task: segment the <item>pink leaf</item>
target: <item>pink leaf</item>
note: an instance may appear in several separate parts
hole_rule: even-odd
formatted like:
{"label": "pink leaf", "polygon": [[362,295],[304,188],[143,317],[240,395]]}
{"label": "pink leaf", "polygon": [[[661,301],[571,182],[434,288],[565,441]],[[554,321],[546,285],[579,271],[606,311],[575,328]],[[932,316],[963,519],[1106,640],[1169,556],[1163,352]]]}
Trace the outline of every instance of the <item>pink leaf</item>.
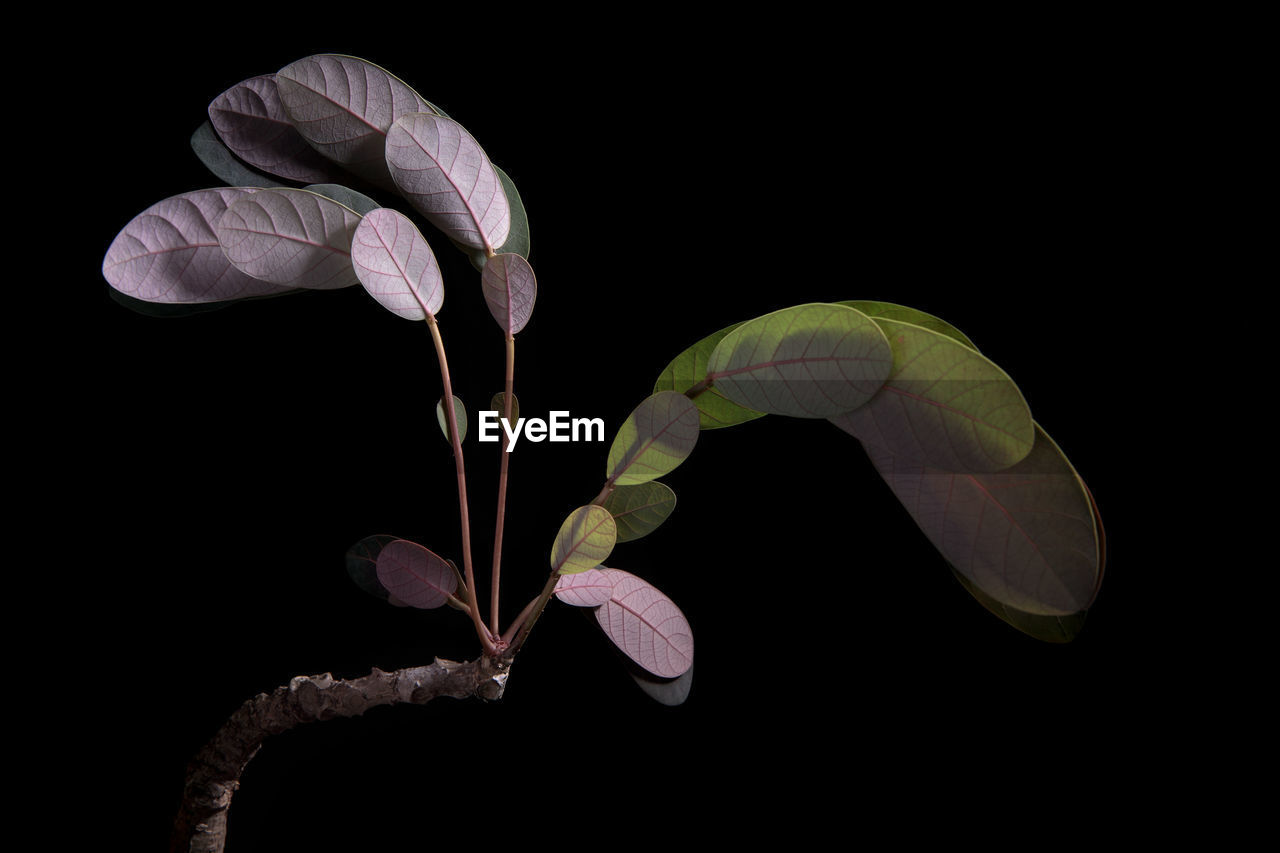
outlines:
{"label": "pink leaf", "polygon": [[103,275],[113,288],[136,299],[164,303],[205,303],[284,292],[291,288],[257,279],[235,268],[220,249],[214,227],[231,203],[257,191],[249,188],[216,188],[185,193],[161,201],[146,209],[123,228],[109,247],[103,262]]}
{"label": "pink leaf", "polygon": [[248,164],[271,174],[308,184],[327,182],[333,178],[333,170],[328,163],[299,133],[290,121],[279,98],[275,75],[262,75],[244,81],[222,93],[210,104],[208,111],[211,123],[222,141],[229,149]]}
{"label": "pink leaf", "polygon": [[578,607],[595,607],[603,604],[611,598],[613,590],[613,583],[605,573],[597,569],[589,569],[581,573],[562,575],[555,588],[556,598],[567,604]]}
{"label": "pink leaf", "polygon": [[502,245],[509,235],[511,215],[505,190],[486,154],[466,130],[454,120],[426,112],[399,117],[388,132],[386,142],[386,162],[397,189],[431,222],[459,244],[488,252]]}
{"label": "pink leaf", "polygon": [[643,579],[621,570],[602,568],[600,572],[612,582],[613,591],[610,599],[596,611],[598,622],[608,637],[633,661],[654,675],[664,678],[676,678],[692,666],[694,646],[692,632],[687,620],[679,609],[669,598]]}
{"label": "pink leaf", "polygon": [[522,330],[530,318],[536,297],[536,281],[533,270],[526,259],[519,255],[507,253],[496,255],[487,262],[482,271],[481,282],[484,295],[489,308],[495,319],[508,335],[513,335]]}
{"label": "pink leaf", "polygon": [[259,191],[230,205],[216,226],[218,241],[230,262],[246,274],[281,285],[315,289],[333,289],[359,284],[350,257],[352,237],[360,220],[359,215],[335,201],[305,190],[279,188]]}
{"label": "pink leaf", "polygon": [[444,296],[442,277],[433,251],[411,220],[397,211],[387,208],[379,208],[367,214],[356,229],[352,243],[352,260],[356,275],[369,293],[384,307],[398,316],[411,320],[422,320],[439,312]]}
{"label": "pink leaf", "polygon": [[455,591],[457,584],[456,575],[446,561],[424,547],[406,540],[396,540],[384,546],[377,557],[377,578],[392,598],[409,606],[421,609],[432,609],[442,606]]}

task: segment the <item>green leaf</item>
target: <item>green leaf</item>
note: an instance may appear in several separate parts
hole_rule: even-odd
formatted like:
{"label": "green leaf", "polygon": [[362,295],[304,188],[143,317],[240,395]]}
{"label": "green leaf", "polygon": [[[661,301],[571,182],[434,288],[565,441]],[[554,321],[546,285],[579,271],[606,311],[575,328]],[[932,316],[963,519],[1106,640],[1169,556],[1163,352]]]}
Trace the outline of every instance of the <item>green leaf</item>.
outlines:
{"label": "green leaf", "polygon": [[621,486],[613,490],[601,505],[611,513],[617,525],[617,541],[622,542],[641,538],[660,526],[676,507],[676,494],[666,484],[656,481],[629,486]]}
{"label": "green leaf", "polygon": [[619,429],[608,455],[606,476],[609,482],[618,486],[644,483],[664,475],[675,469],[691,453],[699,434],[699,413],[694,403],[681,393],[674,391],[663,391],[652,395],[636,407]]}
{"label": "green leaf", "polygon": [[555,540],[551,553],[551,568],[561,574],[571,574],[585,571],[601,564],[610,554],[616,541],[617,528],[612,515],[602,506],[591,504],[577,509],[564,520]]}
{"label": "green leaf", "polygon": [[875,318],[891,344],[895,367],[879,392],[862,408],[831,418],[831,422],[868,444],[880,446],[893,455],[949,471],[966,472],[996,471],[1010,467],[1030,453],[1035,437],[1030,409],[1018,388],[1005,372],[980,353],[950,337],[922,327],[895,320]]}
{"label": "green leaf", "polygon": [[[507,420],[503,415],[505,411],[505,392],[497,392],[491,399],[490,410],[498,413],[500,420]],[[520,412],[518,396],[512,393],[512,406],[511,417],[507,424],[514,433],[515,425],[519,420]]]}
{"label": "green leaf", "polygon": [[914,308],[885,302],[864,300],[850,300],[837,303],[860,311],[873,319],[878,318],[898,320],[929,329],[952,338],[974,350],[979,350],[966,335],[947,322],[935,316]]}
{"label": "green leaf", "polygon": [[829,418],[855,409],[873,397],[889,374],[893,363],[890,346],[876,323],[857,310],[841,305],[815,302],[788,308],[751,320],[730,331],[713,350],[707,363],[707,375],[727,399],[754,411],[808,418]]}
{"label": "green leaf", "polygon": [[[454,394],[453,401],[455,418],[458,429],[458,438],[459,442],[465,439],[468,427],[468,420],[464,403]],[[451,441],[447,425],[448,421],[444,397],[437,404],[436,410],[438,422],[441,430],[447,440]]]}
{"label": "green leaf", "polygon": [[[666,391],[685,392],[705,379],[708,360],[711,353],[723,338],[742,323],[738,323],[720,330],[702,339],[678,355],[668,364],[654,385],[653,392]],[[745,408],[729,400],[713,386],[695,396],[692,400],[700,412],[700,429],[723,428],[763,417],[764,413]]]}

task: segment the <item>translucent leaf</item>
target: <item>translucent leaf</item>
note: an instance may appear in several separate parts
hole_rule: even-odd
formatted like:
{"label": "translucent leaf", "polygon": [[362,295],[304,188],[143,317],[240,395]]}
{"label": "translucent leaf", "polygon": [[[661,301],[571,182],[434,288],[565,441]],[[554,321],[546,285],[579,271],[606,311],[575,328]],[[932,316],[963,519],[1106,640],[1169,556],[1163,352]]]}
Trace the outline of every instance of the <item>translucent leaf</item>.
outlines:
{"label": "translucent leaf", "polygon": [[[468,417],[464,404],[458,396],[452,395],[455,419],[458,429],[458,438],[460,442],[466,437],[468,426]],[[443,396],[436,406],[437,418],[440,428],[446,439],[451,441],[448,431],[448,418]]]}
{"label": "translucent leaf", "polygon": [[693,636],[689,623],[677,606],[654,586],[630,573],[616,569],[602,568],[601,572],[611,580],[613,591],[609,600],[596,611],[597,620],[607,636],[632,660],[647,671],[661,678],[676,678],[692,667],[694,648]]}
{"label": "translucent leaf", "polygon": [[[678,355],[666,367],[655,383],[653,390],[685,392],[705,379],[710,354],[725,336],[742,324],[738,323],[720,330],[699,341]],[[700,429],[712,429],[726,427],[763,417],[764,413],[745,408],[731,401],[713,386],[692,398],[700,414]]]}
{"label": "translucent leaf", "polygon": [[194,154],[210,172],[231,187],[273,188],[286,185],[262,172],[251,168],[233,154],[219,138],[210,121],[206,120],[190,137],[190,145]]}
{"label": "translucent leaf", "polygon": [[351,264],[351,242],[361,216],[331,199],[305,190],[278,188],[259,191],[232,203],[216,224],[217,239],[228,259],[244,273],[276,284],[315,289],[335,289],[360,283]]}
{"label": "translucent leaf", "polygon": [[510,228],[510,210],[503,186],[494,168],[474,138],[457,122],[429,113],[416,113],[400,117],[389,130],[386,141],[386,161],[396,188],[424,216],[451,239],[464,246],[489,252],[506,241]]}
{"label": "translucent leaf", "polygon": [[1013,465],[1029,453],[1035,438],[1031,412],[1019,389],[1003,370],[975,350],[937,332],[900,321],[875,318],[889,340],[894,356],[894,369],[880,390],[868,403],[854,411],[830,419],[833,423],[868,444],[880,445],[891,454],[950,471],[965,472],[997,471]]}
{"label": "translucent leaf", "polygon": [[[505,392],[500,392],[492,396],[490,410],[498,413],[500,419],[505,420],[504,414],[505,410]],[[512,393],[512,408],[511,415],[508,425],[514,433],[514,424],[519,421],[519,405],[518,396]]]}
{"label": "translucent leaf", "polygon": [[950,324],[935,316],[914,308],[886,302],[862,300],[850,300],[836,303],[856,309],[874,319],[879,318],[897,320],[926,328],[952,338],[974,350],[978,349],[967,336]]}
{"label": "translucent leaf", "polygon": [[132,298],[149,302],[182,304],[215,302],[284,292],[291,288],[258,279],[234,267],[219,246],[215,227],[230,205],[255,193],[254,189],[216,188],[185,193],[157,202],[138,215],[123,228],[110,245],[103,261],[103,275],[114,289]]}
{"label": "translucent leaf", "polygon": [[744,323],[727,334],[713,350],[707,363],[707,374],[725,397],[743,407],[761,412],[809,418],[828,418],[853,410],[870,399],[878,390],[892,368],[892,354],[885,336],[871,319],[852,308],[834,304],[814,303],[783,309]]}
{"label": "translucent leaf", "polygon": [[389,594],[378,579],[377,572],[377,559],[384,546],[398,539],[392,535],[373,535],[360,540],[346,552],[346,568],[349,576],[362,590],[382,600],[387,600]]}
{"label": "translucent leaf", "polygon": [[555,539],[551,553],[551,568],[562,574],[572,574],[596,567],[611,553],[616,540],[616,525],[610,513],[599,505],[588,505],[579,508],[569,515],[563,523]]}
{"label": "translucent leaf", "polygon": [[503,253],[493,256],[483,268],[481,278],[482,290],[490,311],[501,328],[509,335],[514,335],[523,329],[530,318],[536,298],[537,286],[533,269],[525,259],[519,255]]}
{"label": "translucent leaf", "polygon": [[556,597],[564,603],[578,607],[594,607],[604,604],[611,597],[613,589],[612,582],[607,575],[596,569],[589,569],[579,573],[562,575],[557,582],[555,589]]}
{"label": "translucent leaf", "polygon": [[633,485],[653,480],[674,470],[693,450],[699,436],[699,413],[693,402],[679,392],[666,391],[653,394],[636,407],[619,429],[608,455],[606,477],[615,485]]}
{"label": "translucent leaf", "polygon": [[600,504],[612,514],[617,525],[617,541],[622,542],[641,538],[660,526],[673,511],[677,500],[674,491],[661,482],[653,481],[629,486],[619,486]]}
{"label": "translucent leaf", "polygon": [[329,181],[334,172],[330,164],[302,136],[290,121],[279,98],[275,75],[261,75],[238,83],[215,98],[208,107],[209,119],[218,136],[231,152],[250,165],[267,173],[302,183],[319,183]]}
{"label": "translucent leaf", "polygon": [[376,562],[378,580],[388,593],[409,606],[421,609],[433,609],[444,605],[456,589],[456,574],[446,561],[422,546],[406,540],[397,539],[383,545]]}
{"label": "translucent leaf", "polygon": [[431,247],[408,217],[392,208],[379,208],[367,214],[355,230],[351,245],[351,258],[355,273],[368,292],[385,308],[398,316],[411,320],[423,320],[438,313],[443,303],[444,293],[442,275]]}

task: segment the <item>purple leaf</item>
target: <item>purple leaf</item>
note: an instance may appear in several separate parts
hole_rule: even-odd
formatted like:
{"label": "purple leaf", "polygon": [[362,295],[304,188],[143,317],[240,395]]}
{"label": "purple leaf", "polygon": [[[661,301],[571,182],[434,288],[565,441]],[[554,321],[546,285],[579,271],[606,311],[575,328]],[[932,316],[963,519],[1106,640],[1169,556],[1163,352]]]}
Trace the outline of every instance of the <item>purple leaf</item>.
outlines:
{"label": "purple leaf", "polygon": [[516,254],[505,253],[496,255],[487,262],[482,270],[481,281],[483,292],[490,311],[498,323],[508,335],[514,335],[523,329],[529,320],[534,306],[537,288],[533,270],[526,259]]}
{"label": "purple leaf", "polygon": [[388,132],[386,142],[386,161],[396,187],[428,220],[460,245],[489,252],[502,245],[509,235],[511,218],[507,197],[497,174],[485,153],[467,131],[456,121],[425,112],[399,117]]}
{"label": "purple leaf", "polygon": [[146,209],[123,228],[109,247],[103,262],[103,275],[113,288],[136,299],[165,303],[204,303],[286,292],[290,287],[260,280],[235,268],[220,249],[215,227],[229,205],[239,199],[246,199],[257,190],[243,188],[216,188],[185,193],[161,201]]}
{"label": "purple leaf", "polygon": [[456,574],[446,561],[421,545],[405,540],[395,540],[384,545],[377,557],[377,576],[380,583],[392,597],[412,607],[423,609],[433,609],[444,605],[456,589]]}
{"label": "purple leaf", "polygon": [[218,241],[230,262],[248,275],[278,284],[311,289],[334,289],[359,284],[350,256],[352,237],[360,221],[359,215],[331,199],[305,190],[279,188],[260,191],[231,204],[216,226]]}
{"label": "purple leaf", "polygon": [[602,568],[600,572],[612,582],[613,591],[609,600],[596,611],[597,620],[608,637],[629,657],[647,671],[662,678],[676,678],[688,670],[693,662],[693,637],[689,623],[677,606],[665,595],[643,579],[621,570]]}
{"label": "purple leaf", "polygon": [[589,569],[581,573],[562,575],[555,588],[555,593],[558,599],[567,604],[578,607],[593,607],[602,605],[612,597],[613,583],[605,573],[597,569]]}
{"label": "purple leaf", "polygon": [[329,181],[334,174],[330,165],[301,135],[290,121],[279,98],[275,75],[262,75],[244,81],[222,93],[209,105],[208,112],[212,125],[225,145],[248,164],[271,174],[303,183],[321,183]]}
{"label": "purple leaf", "polygon": [[277,89],[286,115],[303,138],[324,157],[382,186],[391,187],[384,152],[387,132],[399,116],[412,113],[433,113],[435,109],[410,87],[380,67],[359,58],[332,54],[323,54],[300,59],[276,73]]}
{"label": "purple leaf", "polygon": [[411,220],[391,208],[379,208],[366,215],[355,230],[351,251],[355,273],[368,292],[384,307],[398,316],[411,320],[423,320],[438,313],[442,305],[444,294],[442,277],[433,251]]}

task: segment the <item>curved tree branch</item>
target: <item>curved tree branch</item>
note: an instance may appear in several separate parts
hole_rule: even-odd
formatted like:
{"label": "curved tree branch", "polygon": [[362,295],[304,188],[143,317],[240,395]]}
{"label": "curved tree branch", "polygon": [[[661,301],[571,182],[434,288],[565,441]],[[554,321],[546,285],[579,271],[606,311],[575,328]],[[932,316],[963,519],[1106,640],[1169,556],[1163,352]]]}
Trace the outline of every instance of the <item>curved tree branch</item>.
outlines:
{"label": "curved tree branch", "polygon": [[303,723],[360,715],[374,706],[401,704],[423,704],[437,697],[501,699],[510,662],[484,657],[464,663],[436,659],[431,665],[384,672],[375,667],[369,676],[348,680],[334,679],[331,674],[297,677],[284,686],[246,701],[188,765],[183,801],[176,820],[170,846],[171,853],[220,853],[224,850],[229,806],[243,771],[269,735],[281,733]]}

